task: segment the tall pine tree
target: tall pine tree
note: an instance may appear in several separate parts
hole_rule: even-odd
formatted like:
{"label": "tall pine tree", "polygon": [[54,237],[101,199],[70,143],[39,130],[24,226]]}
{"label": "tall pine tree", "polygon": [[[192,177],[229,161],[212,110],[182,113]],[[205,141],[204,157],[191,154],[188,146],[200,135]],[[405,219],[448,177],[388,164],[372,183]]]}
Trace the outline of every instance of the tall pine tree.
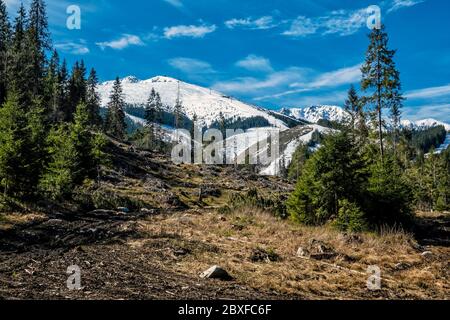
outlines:
{"label": "tall pine tree", "polygon": [[105,123],[105,128],[107,133],[119,139],[124,139],[126,135],[126,130],[127,126],[125,120],[125,114],[124,110],[125,104],[121,82],[118,76],[114,83],[112,91],[110,96],[110,100],[108,104],[108,110]]}
{"label": "tall pine tree", "polygon": [[3,0],[0,0],[0,107],[6,99],[7,79],[7,67],[8,63],[7,56],[7,50],[10,43],[11,31],[7,13],[6,6]]}
{"label": "tall pine tree", "polygon": [[51,43],[46,12],[46,7],[43,0],[32,0],[29,12],[29,20],[27,32],[29,49],[30,51],[30,72],[29,76],[31,79],[31,87],[28,89],[35,95],[41,94],[43,91],[43,86],[44,70],[46,66],[46,52],[51,49]]}
{"label": "tall pine tree", "polygon": [[100,97],[97,92],[98,80],[97,74],[94,68],[92,68],[89,75],[87,81],[86,98],[86,102],[89,119],[88,118],[88,123],[92,126],[97,127],[101,127],[102,123],[102,119],[100,115]]}
{"label": "tall pine tree", "polygon": [[370,42],[366,55],[365,62],[361,69],[362,73],[361,89],[368,94],[363,99],[366,104],[374,105],[377,121],[381,160],[384,160],[385,151],[383,137],[383,117],[382,110],[385,108],[391,108],[394,106],[400,107],[401,106],[393,101],[402,101],[401,90],[400,77],[395,65],[394,58],[396,51],[388,49],[388,36],[383,25],[380,29],[374,28],[369,36]]}

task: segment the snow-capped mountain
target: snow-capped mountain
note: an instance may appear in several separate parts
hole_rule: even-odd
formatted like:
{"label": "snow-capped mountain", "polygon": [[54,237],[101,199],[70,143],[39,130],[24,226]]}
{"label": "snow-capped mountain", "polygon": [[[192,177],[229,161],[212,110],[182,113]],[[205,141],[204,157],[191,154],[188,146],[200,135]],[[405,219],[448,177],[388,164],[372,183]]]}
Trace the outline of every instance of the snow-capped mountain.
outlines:
{"label": "snow-capped mountain", "polygon": [[[162,102],[168,111],[172,110],[176,103],[179,94],[185,113],[191,120],[196,114],[201,125],[205,126],[209,126],[219,119],[220,113],[227,119],[246,119],[256,117],[262,117],[266,119],[270,125],[285,130],[289,127],[282,121],[270,114],[266,110],[242,102],[219,92],[195,85],[180,81],[174,78],[159,76],[146,80],[140,80],[133,76],[129,76],[121,80],[126,104],[136,106],[144,106],[151,92],[152,88],[160,94]],[[99,85],[98,91],[101,98],[101,103],[104,108],[107,105],[114,81],[108,81]]]}
{"label": "snow-capped mountain", "polygon": [[[338,106],[331,106],[324,105],[320,106],[313,106],[302,108],[283,108],[280,113],[300,120],[304,120],[308,121],[312,123],[316,123],[322,119],[332,121],[341,122],[347,118],[348,116],[344,109]],[[450,124],[439,121],[435,119],[425,119],[417,121],[403,120],[401,122],[401,126],[405,128],[417,130],[421,130],[438,126],[444,126],[447,131],[450,131]]]}
{"label": "snow-capped mountain", "polygon": [[415,121],[415,122],[408,120],[402,120],[401,123],[402,127],[411,129],[415,129],[417,130],[430,128],[438,126],[444,126],[447,131],[450,131],[450,124],[444,123],[444,122],[433,119],[425,119],[423,120]]}
{"label": "snow-capped mountain", "polygon": [[313,106],[302,108],[283,108],[280,112],[282,114],[296,118],[296,119],[305,120],[312,123],[316,123],[322,119],[332,121],[341,122],[346,119],[347,113],[339,106],[320,105],[318,106]]}

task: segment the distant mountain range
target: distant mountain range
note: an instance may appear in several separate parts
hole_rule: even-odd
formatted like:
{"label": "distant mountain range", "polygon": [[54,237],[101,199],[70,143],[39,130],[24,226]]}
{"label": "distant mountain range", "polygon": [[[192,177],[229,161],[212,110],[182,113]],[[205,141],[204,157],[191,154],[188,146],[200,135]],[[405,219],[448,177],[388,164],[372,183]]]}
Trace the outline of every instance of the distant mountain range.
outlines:
{"label": "distant mountain range", "polygon": [[[317,106],[313,106],[302,108],[285,108],[281,109],[280,113],[287,116],[293,117],[300,120],[304,120],[308,121],[312,123],[316,123],[321,119],[338,122],[343,122],[348,116],[344,109],[338,106],[319,105]],[[432,127],[440,126],[444,126],[447,131],[450,131],[450,124],[430,118],[416,121],[406,120],[401,120],[401,127],[406,128],[420,130]]]}
{"label": "distant mountain range", "polygon": [[[315,124],[322,119],[331,121],[342,122],[348,116],[341,106],[321,105],[298,108],[283,108],[279,111],[270,110],[246,103],[217,91],[188,83],[169,77],[159,76],[144,80],[140,80],[132,75],[121,80],[126,103],[130,106],[139,107],[144,107],[152,88],[160,94],[166,112],[172,111],[178,97],[182,103],[186,116],[192,120],[193,116],[197,115],[200,124],[207,127],[219,120],[221,113],[226,119],[233,120],[254,118],[258,117],[266,119],[268,125],[278,128],[283,131],[288,129],[296,124],[300,124],[304,121]],[[413,129],[422,129],[441,125],[445,126],[446,130],[450,132],[450,124],[433,119],[424,119],[416,121],[402,120],[402,127]],[[99,85],[98,91],[100,95],[102,107],[106,107],[114,81],[107,81]],[[142,124],[143,120],[135,116],[130,116],[131,120],[137,124]],[[298,120],[293,124],[289,122],[293,120]]]}

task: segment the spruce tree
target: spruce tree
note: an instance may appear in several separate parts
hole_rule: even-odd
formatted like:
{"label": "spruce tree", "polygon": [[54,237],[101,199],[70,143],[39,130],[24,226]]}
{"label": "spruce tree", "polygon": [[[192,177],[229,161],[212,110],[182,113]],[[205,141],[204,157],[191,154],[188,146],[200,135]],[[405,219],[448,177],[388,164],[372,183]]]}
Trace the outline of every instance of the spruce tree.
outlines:
{"label": "spruce tree", "polygon": [[160,120],[161,106],[162,105],[160,95],[152,88],[151,92],[147,101],[145,109],[145,117],[149,135],[150,145],[154,144],[157,133],[156,131],[157,127],[157,122]]}
{"label": "spruce tree", "polygon": [[26,35],[26,31],[28,27],[28,20],[24,6],[22,4],[19,9],[16,17],[14,23],[12,39],[7,55],[8,62],[7,79],[8,91],[14,91],[17,96],[19,105],[20,108],[25,111],[31,103],[32,98],[32,94],[30,94],[30,88],[32,88],[32,79],[30,75],[33,71],[30,62],[29,40]]}
{"label": "spruce tree", "polygon": [[105,141],[100,134],[91,133],[89,119],[90,115],[86,104],[81,103],[77,107],[74,116],[74,122],[69,124],[63,123],[51,130],[47,139],[49,160],[44,173],[40,182],[40,190],[50,198],[56,200],[69,197],[72,192],[74,187],[83,183],[86,178],[93,178],[99,175],[99,166],[106,155],[102,151]]}
{"label": "spruce tree", "polygon": [[7,13],[6,6],[3,0],[0,0],[0,107],[6,99],[7,81],[7,67],[8,63],[7,54],[8,47],[10,46],[11,32],[10,25]]}
{"label": "spruce tree", "polygon": [[332,217],[338,215],[340,208],[339,202],[345,200],[356,205],[360,205],[365,199],[364,193],[368,175],[365,162],[360,154],[356,145],[352,140],[346,131],[326,137],[322,146],[306,163],[295,189],[287,203],[287,207],[290,214],[293,219],[299,222],[316,225],[325,223]]}
{"label": "spruce tree", "polygon": [[55,98],[56,102],[56,107],[53,111],[54,113],[53,117],[54,121],[60,123],[64,121],[69,118],[68,113],[69,115],[71,109],[70,105],[69,92],[69,75],[65,58],[58,72],[58,78],[56,96]]}
{"label": "spruce tree", "polygon": [[56,50],[54,50],[49,62],[46,72],[44,84],[45,87],[44,96],[48,104],[48,108],[47,113],[49,118],[52,122],[55,121],[55,115],[58,109],[58,101],[59,79],[59,56]]}
{"label": "spruce tree", "polygon": [[384,160],[385,151],[383,137],[383,117],[382,110],[385,108],[391,108],[395,105],[399,107],[398,103],[393,102],[402,100],[401,91],[400,77],[395,65],[394,58],[396,51],[388,49],[388,36],[383,25],[380,29],[374,28],[369,36],[370,42],[366,55],[365,62],[361,69],[362,73],[361,89],[367,94],[362,101],[375,107],[376,119],[378,130],[378,134],[381,160]]}
{"label": "spruce tree", "polygon": [[86,69],[83,60],[80,62],[75,62],[69,82],[69,104],[64,116],[65,121],[72,121],[77,107],[79,103],[86,103],[87,90],[86,73]]}
{"label": "spruce tree", "polygon": [[51,49],[51,43],[46,12],[46,6],[43,0],[32,0],[29,12],[29,21],[27,31],[28,42],[30,54],[30,67],[31,71],[29,75],[31,81],[29,90],[35,95],[42,94],[43,85],[44,71],[46,64],[46,52]]}
{"label": "spruce tree", "polygon": [[107,133],[119,139],[124,139],[126,135],[126,130],[127,126],[125,120],[125,113],[124,111],[125,103],[120,79],[117,77],[114,83],[112,91],[110,96],[110,100],[108,104],[108,109],[105,124]]}
{"label": "spruce tree", "polygon": [[350,130],[354,131],[355,127],[356,120],[359,108],[359,99],[355,88],[352,84],[348,92],[348,97],[344,104],[344,109],[348,114],[350,118],[349,120],[349,124]]}
{"label": "spruce tree", "polygon": [[28,173],[30,168],[27,155],[29,150],[27,149],[30,145],[29,140],[30,135],[26,116],[19,106],[19,98],[17,93],[9,90],[7,99],[0,111],[0,185],[5,196],[23,196],[26,191],[31,191],[32,187],[28,182]]}
{"label": "spruce tree", "polygon": [[100,128],[102,124],[102,119],[100,115],[100,97],[98,93],[97,94],[98,78],[96,72],[93,67],[90,72],[89,76],[87,80],[86,101],[89,117],[88,121],[90,125],[96,127]]}

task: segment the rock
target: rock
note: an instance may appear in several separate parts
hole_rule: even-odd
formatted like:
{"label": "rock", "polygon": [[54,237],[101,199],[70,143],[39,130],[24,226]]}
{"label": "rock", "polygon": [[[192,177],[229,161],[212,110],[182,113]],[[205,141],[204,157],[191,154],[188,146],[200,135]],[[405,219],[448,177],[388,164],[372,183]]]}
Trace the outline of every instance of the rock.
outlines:
{"label": "rock", "polygon": [[431,258],[433,257],[433,253],[430,251],[426,251],[422,253],[421,256],[427,259]]}
{"label": "rock", "polygon": [[54,228],[59,226],[63,224],[64,222],[63,220],[59,219],[51,219],[41,224],[41,227],[48,228]]}
{"label": "rock", "polygon": [[128,213],[130,212],[129,208],[125,207],[119,207],[116,209],[120,212],[124,213]]}
{"label": "rock", "polygon": [[406,263],[400,262],[402,263],[398,263],[393,267],[397,270],[402,271],[400,270],[405,270],[411,267],[412,266]]}
{"label": "rock", "polygon": [[150,215],[154,215],[156,213],[155,209],[153,209],[141,208],[140,211],[143,214]]}
{"label": "rock", "polygon": [[275,262],[280,260],[280,256],[276,253],[272,251],[268,251],[261,249],[254,249],[249,259],[253,262]]}
{"label": "rock", "polygon": [[222,268],[218,266],[212,266],[212,267],[205,271],[200,275],[201,278],[208,279],[217,279],[227,281],[234,279],[227,273],[229,272],[226,271]]}
{"label": "rock", "polygon": [[297,253],[297,257],[308,257],[309,255],[309,254],[308,250],[304,249],[303,247],[299,247]]}

